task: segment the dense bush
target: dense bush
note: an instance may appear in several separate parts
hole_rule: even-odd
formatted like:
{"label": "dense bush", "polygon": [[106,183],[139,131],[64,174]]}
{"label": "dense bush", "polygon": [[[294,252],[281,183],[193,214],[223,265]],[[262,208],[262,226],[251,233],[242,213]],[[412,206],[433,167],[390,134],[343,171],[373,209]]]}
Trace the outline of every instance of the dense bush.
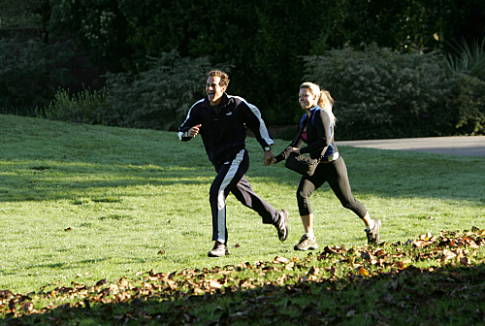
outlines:
{"label": "dense bush", "polygon": [[[362,51],[355,51],[350,48],[329,51],[323,56],[304,56],[306,71],[305,80],[314,81],[330,91],[336,102],[334,110],[338,120],[339,139],[356,139],[433,136],[463,134],[472,135],[484,133],[485,119],[485,82],[463,73],[457,73],[447,76],[443,57],[435,53],[421,54],[401,54],[373,45]],[[207,58],[192,59],[181,57],[175,50],[158,58],[151,58],[152,68],[139,74],[120,73],[107,75],[107,87],[100,93],[85,91],[71,96],[68,91],[59,89],[54,101],[45,109],[44,118],[60,119],[86,123],[98,123],[128,127],[172,130],[183,121],[190,105],[204,96],[204,84],[206,72],[212,68]],[[301,112],[294,97],[294,121],[300,120]],[[227,65],[221,69],[230,70]]]}
{"label": "dense bush", "polygon": [[74,94],[70,94],[69,90],[62,89],[58,89],[54,99],[45,110],[37,110],[38,115],[41,117],[54,120],[61,120],[81,123],[94,124],[102,123],[104,122],[101,117],[107,110],[107,106],[105,92],[104,90],[100,92],[96,91],[91,92],[87,90]]}
{"label": "dense bush", "polygon": [[[274,125],[294,124],[301,112],[296,101],[297,88],[304,74],[304,63],[309,64],[303,56],[316,55],[330,58],[332,54],[347,45],[339,62],[345,67],[330,67],[342,89],[346,89],[344,96],[337,94],[336,114],[340,118],[339,127],[348,138],[365,138],[447,134],[456,132],[457,128],[476,129],[468,116],[476,117],[476,109],[458,110],[460,118],[445,109],[451,90],[466,94],[464,102],[481,100],[474,82],[466,82],[473,90],[455,85],[455,71],[444,77],[441,58],[430,51],[448,49],[447,44],[464,36],[469,41],[485,34],[485,2],[476,0],[376,0],[360,2],[354,0],[278,1],[232,0],[205,2],[186,0],[171,1],[143,0],[135,2],[128,0],[38,0],[34,3],[47,4],[48,32],[73,35],[78,44],[109,71],[105,107],[99,103],[100,109],[87,109],[81,113],[77,105],[97,100],[97,96],[82,99],[59,93],[55,102],[48,112],[60,118],[70,116],[71,120],[133,127],[173,129],[200,91],[194,80],[212,63],[224,62],[232,65],[230,93],[243,96],[260,108],[267,123]],[[145,60],[173,50],[177,51],[177,60],[191,62],[202,60],[189,78],[175,62],[164,64]],[[36,88],[24,86],[9,95],[2,87],[2,101],[10,108],[17,95],[27,88],[26,95]],[[181,81],[179,97],[171,93],[173,86],[167,86],[163,80]],[[38,93],[51,99],[58,85],[42,82],[49,89]],[[377,54],[371,59],[367,45],[373,43],[394,51],[375,48]],[[23,104],[32,108],[41,105],[27,97]],[[59,108],[64,101],[76,102],[65,111]],[[458,69],[467,75],[470,68]],[[363,57],[351,49],[364,51]],[[406,53],[401,57],[395,51]]]}
{"label": "dense bush", "polygon": [[152,67],[148,70],[137,74],[131,73],[107,73],[106,78],[106,86],[101,92],[85,90],[76,94],[70,94],[68,90],[59,89],[53,101],[43,110],[38,110],[40,116],[50,119],[63,120],[93,124],[102,124],[116,126],[167,130],[174,129],[183,122],[191,105],[205,96],[205,80],[208,71],[216,68],[230,71],[231,66],[222,64],[213,67],[206,58],[183,58],[175,51],[164,53],[158,58],[149,58]]}
{"label": "dense bush", "polygon": [[340,137],[357,138],[363,137],[370,138],[409,136],[426,134],[431,135],[438,133],[443,122],[440,110],[450,93],[441,59],[436,53],[422,54],[401,54],[374,46],[367,47],[364,51],[355,51],[349,48],[329,51],[324,56],[306,57],[306,78],[319,84],[330,92],[336,100],[335,113],[339,121],[339,128],[346,132],[339,132]]}
{"label": "dense bush", "polygon": [[446,66],[448,74],[452,75],[456,73],[464,73],[477,78],[485,82],[485,36],[481,42],[475,41],[471,46],[464,40],[453,47],[456,53],[451,53],[446,56]]}
{"label": "dense bush", "polygon": [[[177,52],[173,51],[169,53],[163,53],[161,58],[151,58],[152,66],[150,70],[134,75],[129,73],[107,74],[107,109],[100,115],[106,124],[130,127],[170,130],[182,123],[191,105],[197,100],[204,96],[206,74],[212,68],[207,58],[182,58]],[[222,69],[229,70],[230,66],[221,66]]]}
{"label": "dense bush", "polygon": [[462,135],[485,135],[485,82],[475,77],[464,74],[456,74],[451,89],[451,97],[447,99],[446,108],[452,118],[452,122],[453,132]]}
{"label": "dense bush", "polygon": [[380,0],[365,1],[345,0],[323,0],[305,1],[285,0],[271,1],[249,0],[200,1],[186,0],[170,1],[148,0],[137,1],[127,0],[51,0],[52,12],[50,26],[51,32],[75,34],[80,46],[88,50],[112,72],[127,71],[144,71],[149,68],[145,63],[146,56],[158,57],[162,52],[178,51],[182,57],[208,57],[211,62],[225,62],[233,64],[231,92],[246,98],[259,107],[268,123],[277,124],[293,123],[294,116],[298,108],[293,107],[295,91],[303,74],[302,63],[299,57],[303,55],[320,55],[331,48],[341,48],[345,43],[358,50],[364,44],[376,43],[380,46],[406,52],[416,49],[437,49],[443,47],[445,41],[451,41],[464,25],[472,21],[467,19],[475,11],[478,15],[477,21],[483,33],[483,20],[480,20],[485,5],[477,0]]}
{"label": "dense bush", "polygon": [[420,54],[421,53],[401,54],[372,45],[363,51],[355,51],[350,48],[329,51],[323,56],[305,56],[306,79],[315,82],[329,91],[336,100],[334,112],[338,119],[339,138],[344,139],[361,139],[430,136],[479,133],[483,127],[485,86],[483,82],[476,78],[463,74],[454,75],[451,79],[447,77],[444,58],[436,53]]}
{"label": "dense bush", "polygon": [[62,85],[68,80],[68,76],[64,75],[64,70],[56,66],[66,58],[67,52],[67,47],[62,43],[56,43],[52,45],[47,45],[39,40],[31,40],[24,42],[14,39],[9,40],[5,39],[0,39],[0,111],[7,113],[12,113],[24,115],[35,115],[35,108],[46,106],[53,98],[56,91],[56,85]]}

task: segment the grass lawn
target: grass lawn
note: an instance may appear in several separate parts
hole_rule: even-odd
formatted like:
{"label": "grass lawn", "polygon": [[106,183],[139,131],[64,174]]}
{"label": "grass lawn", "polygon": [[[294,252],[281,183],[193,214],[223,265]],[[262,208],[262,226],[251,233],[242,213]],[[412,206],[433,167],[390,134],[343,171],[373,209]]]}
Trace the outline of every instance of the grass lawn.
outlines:
{"label": "grass lawn", "polygon": [[[207,258],[207,252],[211,247],[211,218],[208,194],[215,172],[208,160],[199,137],[187,143],[178,142],[177,133],[84,125],[6,115],[0,115],[0,259],[0,313],[0,319],[15,312],[7,304],[7,293],[28,294],[50,291],[60,297],[60,289],[82,285],[92,289],[108,284],[122,284],[122,280],[143,281],[147,276],[167,284],[180,281],[170,276],[179,275],[183,280],[175,289],[182,289],[200,270],[209,275],[226,275],[233,272],[228,266],[245,266],[238,275],[240,286],[246,277],[249,284],[261,289],[265,281],[254,281],[260,276],[278,285],[298,282],[301,276],[347,277],[347,272],[332,271],[336,261],[315,251],[311,257],[305,252],[296,252],[292,249],[303,233],[295,196],[300,177],[280,164],[265,168],[262,150],[253,138],[246,141],[252,162],[247,177],[255,191],[277,209],[286,208],[290,214],[290,235],[285,243],[279,241],[274,227],[262,224],[259,216],[243,206],[231,195],[228,199],[228,220],[230,255],[222,258]],[[402,250],[410,250],[411,242],[427,232],[439,237],[441,230],[470,230],[475,227],[477,238],[485,226],[485,158],[341,147],[340,152],[346,162],[354,196],[366,206],[372,216],[382,221],[381,239],[387,243],[382,246],[394,258]],[[320,248],[336,248],[341,262],[350,256],[369,258],[359,250],[343,251],[339,248],[365,248],[364,224],[350,211],[342,207],[329,187],[326,185],[313,194],[311,201],[315,216],[314,229]],[[371,325],[383,320],[371,314],[363,318],[358,303],[364,299],[369,284],[392,290],[402,288],[403,282],[371,277],[367,283],[341,296],[347,311],[326,320],[331,323]],[[258,297],[243,297],[238,299],[223,297],[216,303],[202,299],[201,310],[208,309],[220,324],[231,321],[231,302],[250,302]],[[265,274],[271,264],[256,262],[273,262],[276,256],[290,260],[279,264],[286,266],[292,262],[300,267],[298,273],[279,283]],[[288,300],[286,296],[301,292],[290,288],[273,306],[294,305],[328,314],[338,305],[337,294],[330,303],[310,307],[308,299]],[[60,310],[63,324],[91,325],[110,324],[128,319],[125,312],[103,322],[96,318],[73,321]],[[427,271],[438,262],[430,258],[403,263],[407,266]],[[346,286],[336,281],[318,289],[319,297],[327,291],[341,291]],[[479,246],[468,266],[482,266],[483,246]],[[382,300],[382,306],[391,305],[389,298],[372,297],[372,302],[362,306],[369,310]],[[198,320],[187,318],[178,320],[183,324],[211,324],[211,319]],[[439,266],[458,263],[465,256],[457,254],[455,258],[439,262]],[[275,155],[288,144],[278,139],[273,147]],[[410,269],[393,267],[397,270],[407,270],[401,278],[417,279]],[[434,314],[454,306],[454,301],[447,302],[450,306],[434,306]],[[358,275],[367,279],[366,271],[359,271],[361,263],[353,261]],[[53,299],[43,297],[35,303],[45,307]],[[173,315],[170,309],[182,303],[171,301],[173,305],[160,313]],[[189,297],[191,305],[206,295]],[[476,280],[482,271],[477,269],[470,280]],[[389,273],[393,266],[384,266],[380,272]],[[276,268],[274,276],[280,278],[284,271]],[[39,324],[39,320],[24,319],[25,323]],[[453,317],[438,323],[452,325]],[[413,291],[419,291],[419,282],[414,280]],[[473,310],[473,317],[480,316],[479,307]],[[424,250],[418,246],[412,254],[417,255]],[[321,272],[310,271],[314,263]],[[167,296],[173,301],[176,291]],[[198,316],[195,309],[187,315]],[[33,308],[24,307],[26,315]],[[214,289],[221,293],[221,288],[216,284]],[[314,323],[322,324],[323,316]],[[191,271],[188,276],[179,271]],[[400,307],[395,297],[393,305]],[[214,292],[202,290],[199,294]]]}

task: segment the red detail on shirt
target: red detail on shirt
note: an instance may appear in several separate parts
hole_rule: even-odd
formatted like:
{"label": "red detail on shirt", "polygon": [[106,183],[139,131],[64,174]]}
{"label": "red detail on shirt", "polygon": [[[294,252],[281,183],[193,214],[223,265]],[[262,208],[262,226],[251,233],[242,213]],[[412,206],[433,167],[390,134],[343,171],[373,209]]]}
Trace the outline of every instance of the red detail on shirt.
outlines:
{"label": "red detail on shirt", "polygon": [[307,132],[302,132],[301,134],[301,138],[306,142],[308,142],[307,136]]}

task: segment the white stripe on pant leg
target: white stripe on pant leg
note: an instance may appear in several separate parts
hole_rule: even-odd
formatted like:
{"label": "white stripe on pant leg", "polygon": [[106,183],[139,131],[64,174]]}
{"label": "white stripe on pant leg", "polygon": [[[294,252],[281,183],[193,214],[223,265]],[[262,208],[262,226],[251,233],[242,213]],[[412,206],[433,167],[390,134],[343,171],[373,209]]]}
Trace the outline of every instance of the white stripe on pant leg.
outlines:
{"label": "white stripe on pant leg", "polygon": [[245,150],[244,149],[239,152],[234,160],[224,164],[231,164],[231,165],[219,188],[217,201],[218,209],[218,229],[217,234],[218,242],[225,243],[226,239],[225,231],[226,227],[225,220],[226,222],[226,212],[225,197],[224,192],[227,187],[233,179],[237,172],[239,168],[240,164],[244,157]]}

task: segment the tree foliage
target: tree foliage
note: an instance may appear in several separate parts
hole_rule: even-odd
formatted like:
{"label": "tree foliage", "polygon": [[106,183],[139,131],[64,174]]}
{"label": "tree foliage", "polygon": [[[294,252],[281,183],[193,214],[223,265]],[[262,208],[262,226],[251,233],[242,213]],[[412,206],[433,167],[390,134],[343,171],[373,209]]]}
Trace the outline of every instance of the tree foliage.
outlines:
{"label": "tree foliage", "polygon": [[[323,55],[332,50],[347,49],[362,51],[372,44],[403,54],[424,54],[438,50],[456,55],[456,48],[450,45],[462,39],[470,45],[475,38],[481,40],[485,35],[485,2],[476,0],[289,0],[267,1],[251,0],[243,1],[235,0],[191,1],[143,0],[139,1],[119,0],[23,0],[18,3],[7,3],[11,13],[28,3],[39,10],[45,34],[73,35],[78,46],[92,55],[92,59],[109,71],[112,78],[126,78],[127,83],[143,79],[153,67],[147,57],[159,58],[175,50],[181,59],[204,58],[210,66],[223,64],[232,66],[229,93],[243,96],[259,107],[266,121],[271,124],[292,124],[299,119],[300,111],[296,98],[298,86],[304,76],[305,57]],[[372,119],[380,119],[389,113],[372,110],[366,110],[377,114]],[[358,70],[365,77],[367,73],[364,68]],[[329,85],[319,76],[325,88]],[[346,97],[337,100],[350,102]],[[357,77],[355,69],[351,76]],[[454,78],[452,72],[447,78]]]}
{"label": "tree foliage", "polygon": [[56,84],[61,85],[67,82],[68,78],[64,73],[64,70],[56,67],[60,62],[66,59],[67,56],[65,44],[58,43],[47,45],[43,42],[39,40],[30,40],[26,42],[22,42],[15,40],[0,39],[0,107],[3,112],[25,115],[35,114],[35,108],[47,105],[55,93]]}
{"label": "tree foliage", "polygon": [[453,129],[461,134],[467,134],[472,135],[485,134],[485,81],[479,79],[465,74],[456,74],[453,80],[452,95],[446,105],[446,110],[452,115]]}
{"label": "tree foliage", "polygon": [[[110,125],[117,125],[127,127],[158,129],[166,130],[173,129],[184,120],[191,104],[203,97],[203,91],[207,72],[213,68],[206,57],[192,59],[187,57],[183,58],[175,51],[164,53],[158,58],[150,58],[151,68],[144,72],[134,75],[130,73],[107,73],[107,84],[106,107],[103,106],[99,114],[103,123]],[[230,66],[221,66],[224,70],[229,71]]]}
{"label": "tree foliage", "polygon": [[[51,29],[58,32],[74,32],[79,38],[80,45],[90,50],[114,71],[143,71],[147,69],[145,56],[157,57],[162,53],[176,49],[182,57],[208,57],[211,63],[226,63],[234,65],[230,92],[246,97],[260,107],[267,119],[274,123],[292,123],[298,110],[294,98],[303,74],[301,55],[321,55],[327,50],[347,45],[358,48],[366,44],[376,43],[380,46],[407,52],[417,49],[435,49],[442,46],[444,40],[450,40],[459,30],[459,22],[468,14],[460,2],[439,0],[373,0],[364,2],[353,0],[284,0],[270,2],[255,0],[240,1],[236,0],[193,1],[189,0],[170,1],[146,0],[136,2],[127,0],[52,0],[53,12]],[[477,1],[463,0],[469,4]]]}
{"label": "tree foliage", "polygon": [[444,58],[435,51],[425,54],[413,53],[405,54],[372,45],[361,51],[356,51],[348,47],[340,50],[331,50],[320,56],[305,56],[305,79],[312,80],[327,89],[336,100],[334,112],[338,119],[339,137],[346,139],[433,136],[448,135],[458,131],[462,134],[472,134],[483,133],[485,122],[485,83],[479,79],[459,72],[448,78]]}

